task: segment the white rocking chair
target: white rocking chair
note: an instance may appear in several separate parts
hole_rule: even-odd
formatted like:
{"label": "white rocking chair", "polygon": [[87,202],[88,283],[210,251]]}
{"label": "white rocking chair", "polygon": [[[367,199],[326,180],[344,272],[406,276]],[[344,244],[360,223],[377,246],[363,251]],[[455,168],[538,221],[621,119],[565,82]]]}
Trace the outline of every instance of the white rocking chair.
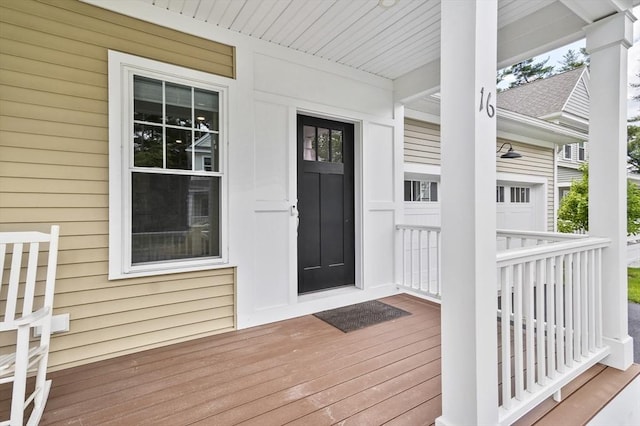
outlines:
{"label": "white rocking chair", "polygon": [[[0,419],[0,425],[22,426],[25,412],[32,402],[33,406],[27,425],[38,425],[48,397],[51,381],[46,381],[46,374],[48,359],[58,247],[59,226],[52,226],[50,234],[35,232],[0,232],[0,258],[3,262],[0,266],[0,292],[6,300],[4,312],[0,303],[0,333],[2,337],[0,347],[0,384],[12,383],[12,392],[10,420]],[[37,277],[39,253],[49,250],[47,263],[40,268],[46,270],[43,298],[37,282],[43,277]],[[35,388],[27,396],[27,375],[35,372]],[[30,334],[37,326],[41,336],[31,341]],[[4,276],[5,268],[8,268],[8,277]],[[28,245],[28,254],[22,252]]]}

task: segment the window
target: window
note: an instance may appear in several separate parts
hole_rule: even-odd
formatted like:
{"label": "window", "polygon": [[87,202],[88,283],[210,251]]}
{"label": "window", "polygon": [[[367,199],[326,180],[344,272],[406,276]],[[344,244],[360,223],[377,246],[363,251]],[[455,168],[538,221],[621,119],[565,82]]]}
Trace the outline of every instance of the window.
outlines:
{"label": "window", "polygon": [[404,180],[404,201],[438,202],[438,189],[437,182],[418,180]]}
{"label": "window", "polygon": [[571,144],[567,144],[565,145],[564,146],[564,159],[571,160],[572,156],[572,146]]}
{"label": "window", "polygon": [[110,156],[110,234],[109,278],[117,278],[207,268],[226,262],[225,244],[226,232],[224,209],[225,201],[224,147],[225,130],[223,124],[227,87],[219,84],[224,78],[115,52],[109,52]]}
{"label": "window", "polygon": [[510,187],[510,194],[511,197],[510,202],[512,203],[530,203],[530,188],[526,187]]}
{"label": "window", "polygon": [[578,144],[578,161],[585,161],[585,144],[586,143],[582,142]]}
{"label": "window", "polygon": [[497,186],[496,189],[496,202],[501,203],[505,202],[504,197],[505,197],[504,192],[504,186]]}
{"label": "window", "polygon": [[337,163],[343,163],[343,139],[342,130],[328,129],[306,125],[303,126],[304,138],[304,143],[303,160],[308,161],[328,162]]}

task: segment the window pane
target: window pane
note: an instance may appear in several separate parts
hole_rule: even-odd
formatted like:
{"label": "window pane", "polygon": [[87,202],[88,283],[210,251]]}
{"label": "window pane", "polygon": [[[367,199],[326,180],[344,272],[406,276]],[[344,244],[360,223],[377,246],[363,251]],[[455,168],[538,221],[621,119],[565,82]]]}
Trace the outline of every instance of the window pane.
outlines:
{"label": "window pane", "polygon": [[167,128],[166,133],[167,142],[166,147],[166,167],[172,169],[191,170],[191,151],[186,149],[191,146],[192,131],[172,128]]}
{"label": "window pane", "polygon": [[438,200],[437,182],[431,182],[430,185],[431,185],[430,194],[430,201],[435,202],[439,201]]}
{"label": "window pane", "polygon": [[[195,143],[188,150],[190,155],[192,149],[195,149],[195,166],[194,170],[220,171],[219,168],[219,158],[218,139],[218,135],[211,133],[195,132]],[[204,158],[208,158],[208,169],[204,167],[205,163]]]}
{"label": "window pane", "polygon": [[138,124],[134,124],[134,131],[133,145],[134,153],[134,166],[139,167],[163,167],[163,150],[162,127]]}
{"label": "window pane", "polygon": [[342,131],[332,130],[331,133],[331,161],[335,163],[343,163],[343,146]]}
{"label": "window pane", "polygon": [[316,161],[315,140],[315,127],[309,126],[303,126],[303,159],[307,161]]}
{"label": "window pane", "polygon": [[134,76],[134,120],[144,121],[158,123],[162,123],[162,82],[158,80],[136,76]]}
{"label": "window pane", "polygon": [[191,95],[192,91],[190,87],[170,83],[166,83],[165,87],[166,105],[166,124],[171,125],[187,127],[192,127],[192,104]]}
{"label": "window pane", "polygon": [[195,108],[196,130],[219,130],[218,119],[218,93],[199,89],[194,89],[194,104]]}
{"label": "window pane", "polygon": [[143,173],[133,172],[132,180],[131,204],[132,208],[131,223],[131,240],[132,264],[181,259],[220,256],[220,177],[208,177]]}
{"label": "window pane", "polygon": [[330,139],[330,133],[329,129],[318,128],[317,135],[317,161],[329,161],[330,159],[329,151]]}
{"label": "window pane", "polygon": [[407,180],[405,180],[404,183],[404,201],[412,201],[411,198],[411,181]]}

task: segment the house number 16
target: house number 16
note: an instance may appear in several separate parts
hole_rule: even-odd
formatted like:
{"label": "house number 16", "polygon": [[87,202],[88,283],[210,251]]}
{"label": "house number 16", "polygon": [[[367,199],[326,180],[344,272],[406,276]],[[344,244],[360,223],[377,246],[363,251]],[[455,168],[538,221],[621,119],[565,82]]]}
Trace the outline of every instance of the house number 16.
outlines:
{"label": "house number 16", "polygon": [[[491,118],[494,117],[495,113],[495,108],[490,102],[492,93],[488,91],[487,95],[486,104],[486,111],[487,115]],[[481,112],[484,108],[485,110],[484,93],[484,88],[483,86],[479,94],[481,94],[479,110]]]}

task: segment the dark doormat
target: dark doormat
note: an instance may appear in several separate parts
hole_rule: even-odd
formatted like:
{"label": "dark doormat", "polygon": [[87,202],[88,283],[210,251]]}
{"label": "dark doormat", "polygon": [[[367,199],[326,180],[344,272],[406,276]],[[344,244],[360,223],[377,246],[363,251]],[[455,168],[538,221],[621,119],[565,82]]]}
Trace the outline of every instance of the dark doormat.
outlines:
{"label": "dark doormat", "polygon": [[320,312],[313,315],[346,333],[366,327],[408,315],[412,314],[411,313],[384,303],[375,300]]}

